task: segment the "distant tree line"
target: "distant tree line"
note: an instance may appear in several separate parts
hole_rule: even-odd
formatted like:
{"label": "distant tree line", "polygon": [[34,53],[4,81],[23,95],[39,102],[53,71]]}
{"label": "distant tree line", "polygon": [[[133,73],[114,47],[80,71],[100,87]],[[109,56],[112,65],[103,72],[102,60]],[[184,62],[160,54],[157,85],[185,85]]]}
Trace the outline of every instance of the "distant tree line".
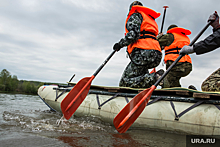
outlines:
{"label": "distant tree line", "polygon": [[[33,81],[18,80],[17,76],[15,75],[12,76],[9,71],[8,71],[5,69],[3,69],[0,74],[0,92],[15,93],[17,93],[32,94],[36,95],[39,87],[43,85],[45,84],[43,82]],[[51,84],[53,84],[52,82]]]}

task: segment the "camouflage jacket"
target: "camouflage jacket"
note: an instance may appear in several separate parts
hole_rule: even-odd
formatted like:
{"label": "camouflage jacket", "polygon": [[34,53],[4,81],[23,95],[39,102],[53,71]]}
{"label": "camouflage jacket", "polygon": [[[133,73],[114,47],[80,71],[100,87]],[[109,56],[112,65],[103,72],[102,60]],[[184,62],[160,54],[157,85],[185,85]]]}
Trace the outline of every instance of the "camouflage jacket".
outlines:
{"label": "camouflage jacket", "polygon": [[206,53],[216,49],[219,47],[220,47],[220,28],[219,28],[215,30],[213,30],[213,34],[212,34],[209,36],[204,40],[197,43],[193,45],[194,51],[195,51],[197,55]]}
{"label": "camouflage jacket", "polygon": [[120,40],[119,43],[120,46],[123,47],[130,45],[132,43],[133,43],[139,39],[140,35],[140,30],[141,24],[143,20],[143,18],[141,14],[139,13],[136,13],[132,14],[127,22],[126,27],[129,32],[125,35],[125,37]]}
{"label": "camouflage jacket", "polygon": [[163,35],[157,38],[158,41],[160,45],[162,50],[163,50],[163,47],[168,46],[172,44],[174,40],[174,38],[173,34],[169,33],[164,35]]}

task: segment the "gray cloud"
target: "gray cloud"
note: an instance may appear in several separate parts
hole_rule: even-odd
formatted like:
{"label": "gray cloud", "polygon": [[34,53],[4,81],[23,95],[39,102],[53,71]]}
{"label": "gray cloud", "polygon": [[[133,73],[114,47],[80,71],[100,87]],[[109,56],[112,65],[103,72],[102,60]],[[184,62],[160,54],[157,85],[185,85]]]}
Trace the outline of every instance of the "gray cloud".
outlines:
{"label": "gray cloud", "polygon": [[[58,82],[65,83],[75,72],[76,76],[72,82],[77,82],[84,77],[91,76],[112,51],[112,47],[114,43],[119,41],[124,35],[124,24],[129,6],[132,1],[122,0],[118,1],[114,0],[58,0],[18,0],[14,1],[10,0],[0,0],[0,63],[1,61],[0,69],[8,69],[13,75],[17,75],[19,79],[30,80],[35,80],[49,82]],[[192,40],[202,28],[206,25],[208,16],[219,9],[217,0],[204,1],[196,0],[193,1],[189,0],[176,1],[170,0],[159,0],[155,1],[141,1],[144,5],[153,9],[161,13],[161,16],[156,20],[160,31],[163,12],[163,6],[168,5],[164,27],[164,33],[170,24],[175,24],[190,29],[193,33],[188,37]],[[198,89],[205,78],[219,67],[219,60],[218,55],[220,51],[217,50],[200,56],[192,55],[193,63],[193,70],[191,74],[181,80],[182,86],[186,87],[193,83]],[[125,48],[116,53],[94,80],[92,84],[99,85],[118,86],[121,75],[129,61],[126,57]],[[211,26],[199,40],[203,39],[207,36],[212,33]],[[166,68],[161,64],[157,69]]]}

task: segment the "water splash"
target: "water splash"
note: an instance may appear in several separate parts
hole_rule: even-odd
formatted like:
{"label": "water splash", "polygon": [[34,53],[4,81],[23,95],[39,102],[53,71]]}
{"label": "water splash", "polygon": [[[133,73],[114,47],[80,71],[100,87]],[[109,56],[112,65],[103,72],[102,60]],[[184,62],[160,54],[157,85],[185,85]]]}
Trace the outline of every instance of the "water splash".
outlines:
{"label": "water splash", "polygon": [[68,120],[66,120],[62,115],[61,119],[59,113],[53,113],[46,111],[39,111],[41,110],[33,111],[21,111],[15,110],[17,111],[4,111],[3,115],[3,119],[9,124],[19,126],[23,131],[39,133],[39,132],[43,132],[47,131],[52,132],[60,132],[77,133],[81,133],[87,130],[94,131],[101,131],[105,132],[110,130],[109,129],[115,130],[114,129],[114,128],[108,124],[106,124],[100,120],[100,118],[93,116],[86,116],[78,118],[72,118]]}
{"label": "water splash", "polygon": [[67,121],[63,115],[61,118],[62,119],[57,120],[56,124],[58,125],[62,125],[66,123],[68,120]]}

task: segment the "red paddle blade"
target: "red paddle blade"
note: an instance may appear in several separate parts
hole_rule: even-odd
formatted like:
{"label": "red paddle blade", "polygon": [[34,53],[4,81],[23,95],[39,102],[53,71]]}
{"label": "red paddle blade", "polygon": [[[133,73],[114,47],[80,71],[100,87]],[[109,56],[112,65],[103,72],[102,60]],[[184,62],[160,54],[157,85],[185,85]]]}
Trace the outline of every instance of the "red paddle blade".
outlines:
{"label": "red paddle blade", "polygon": [[122,109],[114,119],[113,122],[115,127],[119,133],[125,133],[134,122],[139,116],[142,112],[146,106],[154,90],[155,88],[156,90],[156,86],[152,85],[151,88],[149,88],[136,95],[126,106]]}
{"label": "red paddle blade", "polygon": [[74,113],[83,101],[87,95],[89,91],[91,84],[91,83],[94,78],[94,76],[90,77],[86,77],[80,80],[72,89],[62,101],[61,104],[61,109],[64,116],[67,120],[70,119],[70,118]]}

